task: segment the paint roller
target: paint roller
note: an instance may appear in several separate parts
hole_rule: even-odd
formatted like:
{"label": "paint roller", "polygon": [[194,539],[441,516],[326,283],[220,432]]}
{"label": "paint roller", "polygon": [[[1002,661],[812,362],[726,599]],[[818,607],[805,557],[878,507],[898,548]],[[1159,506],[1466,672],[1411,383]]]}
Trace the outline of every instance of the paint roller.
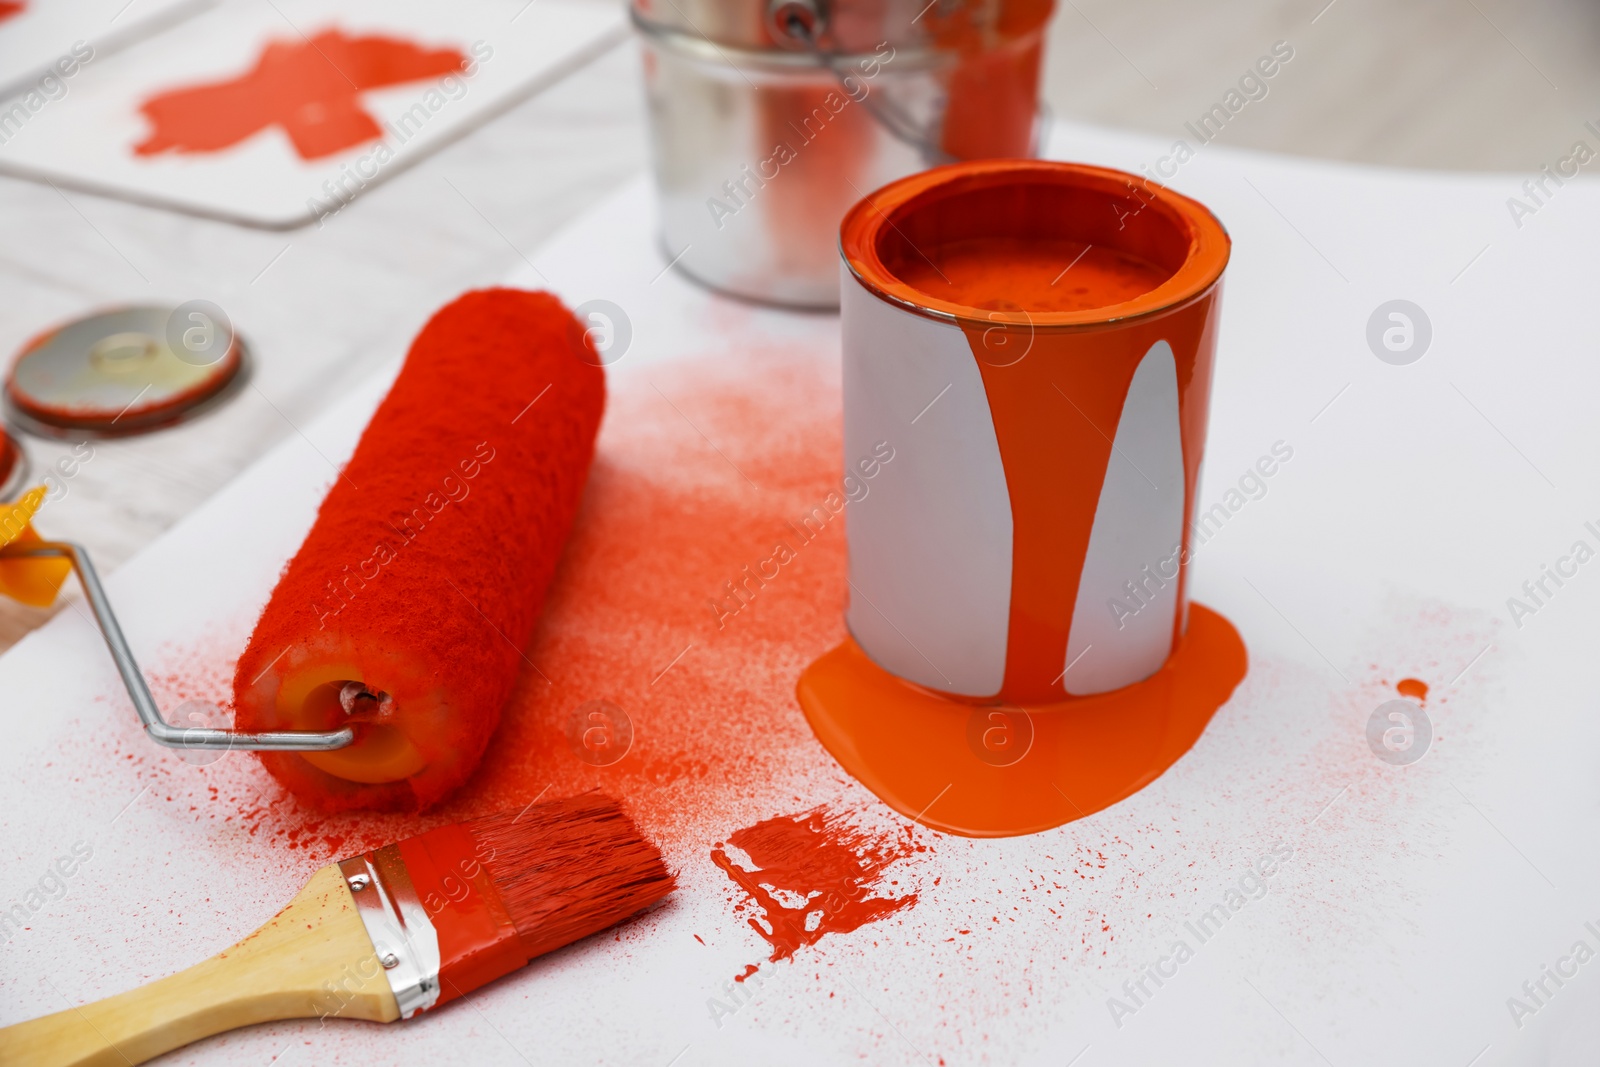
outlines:
{"label": "paint roller", "polygon": [[286,567],[257,623],[234,676],[236,730],[355,731],[353,743],[330,751],[260,751],[265,767],[293,793],[320,808],[415,810],[437,803],[467,779],[481,760],[514,684],[583,492],[605,399],[604,371],[583,326],[553,295],[491,288],[466,294],[437,312],[415,339],[400,373],[326,497],[307,539]]}

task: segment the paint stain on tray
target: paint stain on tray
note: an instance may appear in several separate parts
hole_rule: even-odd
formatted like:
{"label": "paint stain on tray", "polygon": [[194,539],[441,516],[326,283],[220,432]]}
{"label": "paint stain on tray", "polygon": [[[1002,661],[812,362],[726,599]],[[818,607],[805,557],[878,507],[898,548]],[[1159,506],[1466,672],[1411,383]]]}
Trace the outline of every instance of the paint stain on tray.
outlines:
{"label": "paint stain on tray", "polygon": [[[915,844],[908,828],[897,834],[880,834],[852,825],[846,816],[819,807],[800,814],[774,817],[737,831],[711,851],[711,858],[748,896],[760,913],[747,921],[773,948],[771,961],[789,958],[801,947],[814,944],[828,934],[849,932],[915,905],[918,895],[887,896],[897,881],[888,877],[888,867],[924,848]],[[730,854],[729,845],[743,853],[746,863]]]}
{"label": "paint stain on tray", "polygon": [[[283,129],[301,160],[316,160],[382,137],[385,129],[362,105],[361,92],[464,72],[467,58],[455,48],[427,49],[407,41],[378,36],[351,37],[337,29],[326,30],[307,40],[267,42],[253,68],[233,79],[175,89],[152,96],[139,108],[151,123],[150,135],[133,150],[138,154],[221,152],[273,126]],[[425,94],[424,103],[429,110],[437,110]],[[436,89],[428,93],[444,100]]]}

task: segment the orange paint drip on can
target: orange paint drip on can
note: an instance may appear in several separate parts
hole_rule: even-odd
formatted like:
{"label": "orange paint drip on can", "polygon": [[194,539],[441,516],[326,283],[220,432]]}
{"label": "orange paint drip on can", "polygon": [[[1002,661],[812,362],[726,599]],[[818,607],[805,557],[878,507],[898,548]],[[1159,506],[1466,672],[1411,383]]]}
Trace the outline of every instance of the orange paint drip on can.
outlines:
{"label": "orange paint drip on can", "polygon": [[[1246,658],[1237,634],[1221,615],[1199,611],[1191,628],[1187,588],[1195,491],[1206,432],[1220,280],[1231,246],[1219,222],[1198,203],[1121,172],[1062,163],[996,161],[951,165],[890,184],[853,208],[842,225],[846,456],[889,440],[905,461],[850,518],[850,643],[810,667],[798,690],[814,729],[844,765],[902,812],[943,805],[929,824],[979,836],[1029,832],[1088,814],[1141,788],[1185,752],[1244,673]],[[986,708],[1027,723],[1031,744],[1013,759],[968,742],[967,719]],[[1148,755],[1134,766],[1105,756],[1111,743]],[[905,734],[900,747],[881,744],[886,721]],[[941,766],[942,784],[922,781],[929,766]]]}

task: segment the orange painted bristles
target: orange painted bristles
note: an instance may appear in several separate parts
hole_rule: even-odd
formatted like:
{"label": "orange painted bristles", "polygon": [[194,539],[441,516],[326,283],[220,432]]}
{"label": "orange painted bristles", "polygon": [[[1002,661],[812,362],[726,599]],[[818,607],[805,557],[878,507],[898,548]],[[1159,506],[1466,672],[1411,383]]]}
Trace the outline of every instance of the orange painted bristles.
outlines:
{"label": "orange painted bristles", "polygon": [[530,959],[603,929],[656,903],[675,888],[675,879],[666,868],[659,850],[643,838],[631,820],[612,799],[596,792],[529,808],[520,814],[502,813],[465,824],[473,838],[494,852],[494,858],[486,864]]}
{"label": "orange painted bristles", "polygon": [[210,959],[175,975],[97,1002],[0,1030],[0,1062],[10,1067],[116,1067],[145,1061],[194,1041],[241,1026],[289,1018],[349,1019],[388,1022],[412,1016],[464,995],[538,957],[631,917],[669,894],[676,884],[661,855],[613,800],[594,792],[451,825],[319,869],[291,903],[257,931]]}
{"label": "orange painted bristles", "polygon": [[438,935],[440,1005],[525,965],[529,960],[610,926],[660,900],[675,886],[658,850],[641,836],[631,820],[611,798],[593,792],[440,828],[399,843],[396,847],[414,889]]}

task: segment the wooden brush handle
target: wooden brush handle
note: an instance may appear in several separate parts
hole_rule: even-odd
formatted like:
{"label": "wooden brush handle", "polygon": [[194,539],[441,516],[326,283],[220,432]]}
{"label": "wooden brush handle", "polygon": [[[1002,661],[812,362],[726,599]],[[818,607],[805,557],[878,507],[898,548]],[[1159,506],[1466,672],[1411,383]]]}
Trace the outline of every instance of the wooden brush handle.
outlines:
{"label": "wooden brush handle", "polygon": [[398,1018],[398,1007],[345,880],[336,864],[317,870],[303,890],[277,916],[243,941],[188,970],[97,1002],[0,1030],[0,1062],[10,1067],[118,1067],[139,1063],[202,1038],[255,1023],[292,1018],[335,1017],[387,1022]]}

